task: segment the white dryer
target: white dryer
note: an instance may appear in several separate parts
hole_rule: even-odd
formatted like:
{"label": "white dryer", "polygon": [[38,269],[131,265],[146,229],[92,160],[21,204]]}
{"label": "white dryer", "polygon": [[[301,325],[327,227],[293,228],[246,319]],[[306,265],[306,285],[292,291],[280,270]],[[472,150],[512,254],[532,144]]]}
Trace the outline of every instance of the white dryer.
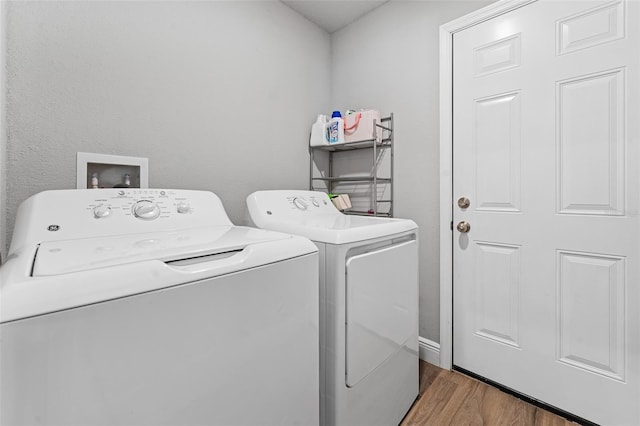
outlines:
{"label": "white dryer", "polygon": [[319,424],[317,248],[305,238],[232,225],[218,197],[209,191],[108,189],[49,191],[32,196],[20,206],[8,259],[0,269],[0,425],[251,425]]}
{"label": "white dryer", "polygon": [[259,227],[304,236],[315,242],[320,252],[320,387],[321,401],[320,422],[324,425],[398,425],[418,395],[418,258],[417,225],[410,220],[342,215],[333,205],[325,193],[309,191],[256,191],[247,198],[248,208],[253,222]]}

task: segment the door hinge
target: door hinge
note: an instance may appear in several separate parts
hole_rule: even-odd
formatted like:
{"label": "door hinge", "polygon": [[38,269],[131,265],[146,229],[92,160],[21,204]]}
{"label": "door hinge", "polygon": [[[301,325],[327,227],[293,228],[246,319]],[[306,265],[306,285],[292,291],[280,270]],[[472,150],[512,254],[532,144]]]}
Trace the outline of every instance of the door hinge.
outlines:
{"label": "door hinge", "polygon": [[453,221],[451,221],[450,224],[450,230],[453,231]]}

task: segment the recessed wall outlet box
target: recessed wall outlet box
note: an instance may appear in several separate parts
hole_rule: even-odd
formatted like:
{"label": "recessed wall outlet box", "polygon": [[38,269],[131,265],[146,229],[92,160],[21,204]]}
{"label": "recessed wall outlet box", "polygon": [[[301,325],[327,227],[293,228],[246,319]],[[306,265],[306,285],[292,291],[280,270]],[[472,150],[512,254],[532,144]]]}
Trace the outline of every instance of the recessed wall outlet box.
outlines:
{"label": "recessed wall outlet box", "polygon": [[128,187],[137,188],[148,188],[148,158],[91,153],[77,152],[77,181],[76,185],[77,189],[98,188]]}

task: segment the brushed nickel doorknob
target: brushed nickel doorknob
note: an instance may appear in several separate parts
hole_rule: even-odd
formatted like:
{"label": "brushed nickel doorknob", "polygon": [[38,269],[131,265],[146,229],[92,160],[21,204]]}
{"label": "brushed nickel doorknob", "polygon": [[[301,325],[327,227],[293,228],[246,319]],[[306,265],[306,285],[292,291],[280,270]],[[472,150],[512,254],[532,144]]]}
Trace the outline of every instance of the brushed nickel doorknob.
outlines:
{"label": "brushed nickel doorknob", "polygon": [[462,233],[468,233],[471,227],[469,223],[465,221],[462,221],[457,224],[457,230]]}
{"label": "brushed nickel doorknob", "polygon": [[459,208],[464,209],[468,208],[470,205],[470,201],[469,199],[465,197],[462,197],[458,199],[457,203],[459,207]]}

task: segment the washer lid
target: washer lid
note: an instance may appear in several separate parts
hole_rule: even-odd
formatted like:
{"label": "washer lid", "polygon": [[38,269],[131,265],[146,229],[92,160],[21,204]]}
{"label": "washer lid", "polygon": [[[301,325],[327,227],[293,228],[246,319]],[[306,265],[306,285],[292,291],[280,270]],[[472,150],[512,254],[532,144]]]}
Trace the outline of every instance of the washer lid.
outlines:
{"label": "washer lid", "polygon": [[221,253],[239,251],[249,244],[287,238],[286,235],[264,232],[249,228],[229,226],[216,226],[218,227],[198,228],[103,237],[97,238],[41,242],[35,256],[31,277],[58,275],[155,259],[170,263],[181,260]]}
{"label": "washer lid", "polygon": [[164,289],[174,286],[204,281],[257,268],[266,267],[284,261],[293,261],[307,255],[317,255],[317,247],[306,238],[245,227],[222,226],[210,228],[195,228],[182,230],[95,238],[42,242],[36,250],[35,246],[24,247],[14,252],[0,268],[0,323],[17,320]]}

